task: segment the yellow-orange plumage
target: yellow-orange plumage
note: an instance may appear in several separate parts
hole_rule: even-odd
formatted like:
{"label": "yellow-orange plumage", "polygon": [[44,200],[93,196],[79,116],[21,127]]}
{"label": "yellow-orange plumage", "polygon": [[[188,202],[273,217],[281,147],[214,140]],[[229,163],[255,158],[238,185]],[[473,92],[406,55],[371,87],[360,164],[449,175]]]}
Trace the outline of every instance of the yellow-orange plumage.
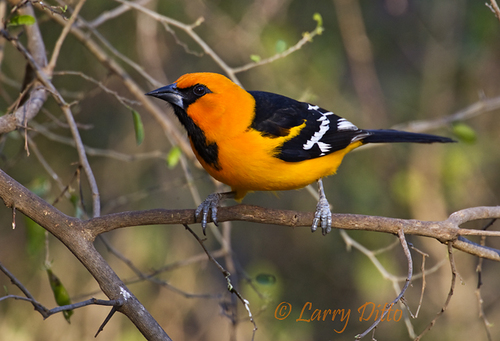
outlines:
{"label": "yellow-orange plumage", "polygon": [[[313,232],[320,222],[324,233],[331,229],[331,215],[320,178],[334,174],[347,153],[365,143],[398,142],[430,143],[435,142],[452,142],[452,139],[431,135],[410,133],[391,130],[363,130],[331,112],[308,103],[299,102],[287,97],[265,92],[253,91],[248,92],[222,75],[211,73],[195,73],[184,75],[171,85],[155,90],[147,94],[167,101],[173,105],[175,113],[186,129],[197,158],[210,175],[232,188],[231,196],[240,201],[248,191],[275,191],[301,188],[317,180],[320,188],[320,199],[313,224]],[[208,211],[212,210],[212,217],[215,221],[216,209],[222,196],[218,194],[208,198],[196,211],[203,212],[202,226],[206,224]]]}

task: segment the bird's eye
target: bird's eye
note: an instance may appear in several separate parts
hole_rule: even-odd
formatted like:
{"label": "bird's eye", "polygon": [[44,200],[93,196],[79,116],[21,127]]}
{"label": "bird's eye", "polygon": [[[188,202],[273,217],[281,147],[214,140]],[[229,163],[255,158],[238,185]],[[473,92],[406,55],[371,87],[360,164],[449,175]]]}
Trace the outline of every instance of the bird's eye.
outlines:
{"label": "bird's eye", "polygon": [[206,94],[208,89],[203,85],[199,84],[195,86],[194,85],[193,92],[195,95],[200,97]]}

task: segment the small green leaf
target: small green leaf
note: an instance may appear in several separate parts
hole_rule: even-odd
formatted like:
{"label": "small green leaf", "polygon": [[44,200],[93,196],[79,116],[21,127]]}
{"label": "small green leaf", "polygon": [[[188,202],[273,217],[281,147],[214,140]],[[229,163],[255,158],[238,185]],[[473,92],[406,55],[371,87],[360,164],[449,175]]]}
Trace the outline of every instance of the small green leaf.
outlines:
{"label": "small green leaf", "polygon": [[[67,291],[57,276],[53,273],[51,269],[47,268],[46,270],[49,278],[49,282],[54,295],[55,301],[59,306],[70,305],[71,301],[69,295]],[[70,318],[73,313],[73,310],[63,311],[63,314],[68,323],[70,323]]]}
{"label": "small green leaf", "polygon": [[314,13],[313,18],[317,23],[318,28],[323,26],[323,21],[322,17],[320,13]]}
{"label": "small green leaf", "polygon": [[34,17],[29,15],[19,15],[17,16],[13,16],[8,24],[8,26],[16,26],[27,25],[31,25],[35,24],[36,21]]}
{"label": "small green leaf", "polygon": [[262,273],[257,275],[256,278],[257,283],[264,285],[271,285],[276,283],[276,278],[274,275],[270,274],[266,274]]}
{"label": "small green leaf", "polygon": [[45,245],[45,230],[39,225],[29,218],[25,216],[26,234],[27,241],[26,245],[28,254],[32,256],[36,256],[41,254],[44,249]]}
{"label": "small green leaf", "polygon": [[133,120],[137,146],[138,145],[139,145],[143,142],[145,134],[144,131],[144,127],[140,116],[138,112],[134,110],[132,110]]}
{"label": "small green leaf", "polygon": [[278,40],[276,44],[276,53],[280,53],[284,52],[287,48],[287,43],[283,40]]}
{"label": "small green leaf", "polygon": [[77,195],[73,193],[72,195],[71,193],[70,199],[71,203],[72,203],[75,210],[74,216],[79,219],[81,219],[85,217],[85,213],[82,208],[83,203],[81,201],[80,197]]}
{"label": "small green leaf", "polygon": [[174,146],[169,152],[167,158],[167,164],[168,168],[173,169],[178,163],[180,159],[180,157],[182,153],[181,149],[177,146]]}
{"label": "small green leaf", "polygon": [[261,61],[261,57],[259,55],[253,54],[249,56],[251,57],[250,58],[252,61],[257,63]]}
{"label": "small green leaf", "polygon": [[313,16],[313,21],[314,19],[317,23],[317,26],[315,30],[315,32],[319,35],[321,35],[324,30],[323,24],[323,20],[321,14],[319,13],[315,13]]}
{"label": "small green leaf", "polygon": [[477,138],[477,135],[474,129],[468,125],[462,122],[457,122],[459,123],[454,124],[452,129],[454,134],[462,141],[466,143],[470,143],[471,144],[475,142]]}
{"label": "small green leaf", "polygon": [[35,194],[40,197],[43,197],[50,193],[51,186],[51,182],[45,177],[41,176],[33,179],[28,185],[28,189]]}

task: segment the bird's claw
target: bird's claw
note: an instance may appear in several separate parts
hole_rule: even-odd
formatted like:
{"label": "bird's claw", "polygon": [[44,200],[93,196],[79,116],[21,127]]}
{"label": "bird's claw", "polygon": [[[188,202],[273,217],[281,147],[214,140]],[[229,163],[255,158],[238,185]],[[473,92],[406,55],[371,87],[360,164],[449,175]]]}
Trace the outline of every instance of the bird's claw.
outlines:
{"label": "bird's claw", "polygon": [[221,193],[212,193],[199,205],[195,212],[195,217],[198,218],[202,213],[201,227],[202,225],[203,233],[206,234],[205,231],[207,225],[208,215],[210,211],[211,217],[214,224],[218,226],[217,218],[217,214],[218,208],[220,204],[221,198]]}
{"label": "bird's claw", "polygon": [[325,235],[331,231],[332,221],[332,214],[326,197],[320,197],[320,198],[316,207],[316,211],[311,230],[312,232],[316,231],[317,227],[321,226],[322,230],[322,234]]}

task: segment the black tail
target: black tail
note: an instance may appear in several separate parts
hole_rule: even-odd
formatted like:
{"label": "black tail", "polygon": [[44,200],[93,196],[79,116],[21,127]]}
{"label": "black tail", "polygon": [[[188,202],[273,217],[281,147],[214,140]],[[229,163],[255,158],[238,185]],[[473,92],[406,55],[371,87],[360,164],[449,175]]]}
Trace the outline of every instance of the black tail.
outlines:
{"label": "black tail", "polygon": [[400,142],[419,143],[436,143],[434,142],[442,143],[457,142],[450,138],[427,134],[415,133],[393,130],[387,129],[389,130],[364,130],[372,134],[361,140],[365,143],[396,143]]}

